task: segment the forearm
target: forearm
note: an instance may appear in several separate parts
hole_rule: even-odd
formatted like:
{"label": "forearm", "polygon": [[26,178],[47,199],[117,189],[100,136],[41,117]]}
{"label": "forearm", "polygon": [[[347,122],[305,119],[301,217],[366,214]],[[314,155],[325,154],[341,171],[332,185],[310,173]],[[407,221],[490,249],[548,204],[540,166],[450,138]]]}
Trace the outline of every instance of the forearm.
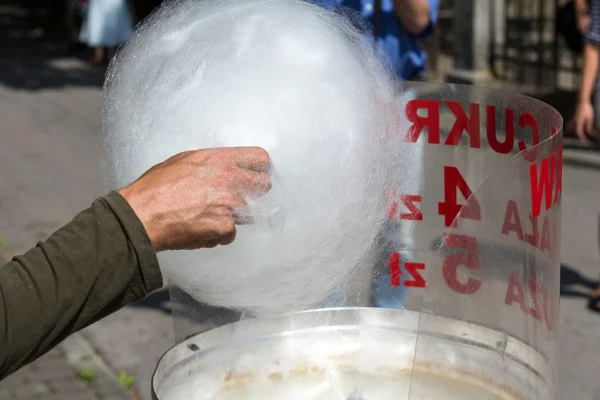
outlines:
{"label": "forearm", "polygon": [[137,301],[163,285],[155,252],[142,224],[124,199],[115,191],[107,196],[95,201],[91,207],[81,213],[47,240],[28,252],[0,268],[0,379],[13,372],[21,366],[42,355],[69,335],[128,304]]}
{"label": "forearm", "polygon": [[587,11],[587,1],[585,0],[575,0],[574,2],[575,10],[578,16],[579,16],[586,13]]}
{"label": "forearm", "polygon": [[427,28],[430,23],[430,12],[427,0],[394,0],[394,4],[396,13],[405,30],[410,33],[416,35],[422,33]]}
{"label": "forearm", "polygon": [[579,93],[579,103],[587,102],[591,102],[592,94],[598,73],[600,51],[597,44],[593,43],[586,43],[584,50],[584,63],[582,71],[581,83]]}

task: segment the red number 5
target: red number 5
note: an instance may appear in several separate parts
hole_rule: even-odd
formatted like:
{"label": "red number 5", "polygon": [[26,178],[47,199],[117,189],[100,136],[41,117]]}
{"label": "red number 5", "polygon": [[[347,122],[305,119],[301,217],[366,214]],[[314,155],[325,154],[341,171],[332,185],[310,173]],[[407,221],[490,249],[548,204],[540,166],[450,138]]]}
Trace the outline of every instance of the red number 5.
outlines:
{"label": "red number 5", "polygon": [[463,294],[472,294],[478,291],[481,286],[481,281],[477,279],[469,277],[466,283],[459,282],[457,274],[459,266],[464,265],[471,270],[476,270],[480,269],[479,258],[477,251],[477,244],[475,238],[456,234],[445,234],[443,241],[445,245],[450,247],[464,249],[464,253],[458,253],[450,254],[445,260],[443,264],[443,274],[448,287],[454,291]]}

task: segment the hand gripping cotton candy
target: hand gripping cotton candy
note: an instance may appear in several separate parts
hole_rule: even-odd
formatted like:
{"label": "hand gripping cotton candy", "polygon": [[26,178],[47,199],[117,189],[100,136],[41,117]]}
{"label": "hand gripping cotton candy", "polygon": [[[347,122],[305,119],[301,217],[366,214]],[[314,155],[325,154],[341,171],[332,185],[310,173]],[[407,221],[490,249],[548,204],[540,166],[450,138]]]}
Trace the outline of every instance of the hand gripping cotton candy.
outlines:
{"label": "hand gripping cotton candy", "polygon": [[134,38],[120,52],[107,73],[103,130],[107,152],[107,164],[115,187],[127,185],[150,167],[181,151],[224,146],[261,146],[270,153],[273,167],[273,189],[265,197],[250,200],[245,212],[252,214],[255,223],[238,227],[235,243],[220,248],[160,253],[161,269],[171,282],[200,302],[257,313],[276,313],[313,307],[339,291],[349,277],[372,257],[376,240],[387,215],[382,195],[389,180],[390,154],[383,139],[391,124],[385,104],[393,102],[394,84],[375,50],[346,19],[301,0],[247,0],[191,1],[169,3],[138,29]]}

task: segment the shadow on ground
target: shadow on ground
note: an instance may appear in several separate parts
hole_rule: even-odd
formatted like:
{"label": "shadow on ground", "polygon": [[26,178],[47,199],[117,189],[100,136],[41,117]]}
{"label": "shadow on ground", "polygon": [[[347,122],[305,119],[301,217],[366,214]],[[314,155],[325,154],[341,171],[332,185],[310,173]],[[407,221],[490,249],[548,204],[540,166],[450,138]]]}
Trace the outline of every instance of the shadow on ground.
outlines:
{"label": "shadow on ground", "polygon": [[[56,21],[59,17],[53,3],[45,3],[29,0],[0,0],[0,84],[11,88],[31,91],[60,88],[68,86],[82,86],[101,87],[104,79],[105,68],[91,68],[73,56],[72,49],[66,37],[57,26]],[[86,53],[78,53],[81,58]]]}
{"label": "shadow on ground", "polygon": [[570,266],[565,264],[561,264],[560,279],[561,279],[560,288],[560,295],[566,297],[577,297],[588,298],[591,293],[595,290],[598,284],[598,281],[592,280],[580,274],[577,270]]}
{"label": "shadow on ground", "polygon": [[181,335],[178,340],[183,340],[191,335],[234,322],[240,320],[244,315],[244,313],[224,308],[210,306],[198,302],[182,291],[176,288],[169,289],[165,288],[155,292],[146,298],[130,306],[134,308],[143,308],[158,311],[173,317],[174,324],[176,335]]}
{"label": "shadow on ground", "polygon": [[155,292],[150,295],[142,300],[131,305],[131,307],[137,308],[141,308],[154,309],[162,312],[166,314],[171,315],[172,312],[170,304],[170,295],[168,289],[162,289]]}

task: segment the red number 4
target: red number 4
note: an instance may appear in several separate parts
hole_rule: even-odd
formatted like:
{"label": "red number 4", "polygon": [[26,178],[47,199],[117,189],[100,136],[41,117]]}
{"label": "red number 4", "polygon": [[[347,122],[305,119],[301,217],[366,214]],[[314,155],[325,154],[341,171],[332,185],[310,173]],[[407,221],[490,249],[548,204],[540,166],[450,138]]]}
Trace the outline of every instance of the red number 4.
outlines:
{"label": "red number 4", "polygon": [[[438,213],[445,217],[445,227],[456,227],[456,220],[457,216],[468,219],[479,221],[481,218],[481,213],[480,206],[476,199],[472,194],[471,190],[457,168],[452,166],[444,166],[444,201],[439,203]],[[458,204],[458,190],[467,201],[466,205]]]}

